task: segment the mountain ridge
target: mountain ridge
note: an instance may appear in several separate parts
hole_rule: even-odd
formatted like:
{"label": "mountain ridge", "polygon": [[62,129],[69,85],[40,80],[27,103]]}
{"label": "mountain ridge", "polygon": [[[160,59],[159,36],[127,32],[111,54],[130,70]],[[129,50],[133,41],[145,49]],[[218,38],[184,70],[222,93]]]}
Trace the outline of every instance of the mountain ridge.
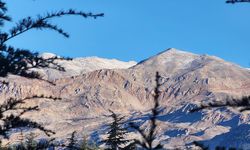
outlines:
{"label": "mountain ridge", "polygon": [[159,71],[161,78],[161,85],[160,89],[161,93],[159,98],[161,106],[163,109],[158,120],[159,124],[159,136],[157,140],[161,140],[166,148],[172,148],[178,146],[184,150],[193,140],[204,141],[208,140],[218,135],[230,132],[231,126],[225,122],[233,120],[235,116],[240,116],[240,124],[249,123],[250,116],[247,114],[242,114],[233,109],[229,108],[205,110],[193,114],[189,114],[188,110],[202,103],[207,103],[215,101],[222,101],[230,97],[238,97],[247,96],[250,92],[250,72],[246,69],[234,64],[212,56],[204,55],[198,55],[173,49],[168,50],[151,57],[140,63],[124,68],[101,68],[84,72],[79,72],[75,74],[58,72],[53,80],[56,84],[56,87],[42,81],[26,79],[21,77],[11,76],[2,80],[10,81],[11,84],[7,86],[0,85],[2,90],[0,94],[2,102],[7,96],[25,97],[34,94],[54,95],[62,98],[62,100],[53,102],[46,100],[30,100],[27,105],[38,105],[41,111],[29,113],[26,117],[36,120],[38,120],[49,128],[58,131],[54,137],[62,138],[70,135],[75,130],[80,133],[84,132],[89,135],[94,131],[100,136],[104,133],[102,125],[110,119],[105,117],[111,109],[117,113],[129,116],[145,125],[147,124],[147,118],[149,111],[153,105],[153,96],[155,84],[155,72]]}

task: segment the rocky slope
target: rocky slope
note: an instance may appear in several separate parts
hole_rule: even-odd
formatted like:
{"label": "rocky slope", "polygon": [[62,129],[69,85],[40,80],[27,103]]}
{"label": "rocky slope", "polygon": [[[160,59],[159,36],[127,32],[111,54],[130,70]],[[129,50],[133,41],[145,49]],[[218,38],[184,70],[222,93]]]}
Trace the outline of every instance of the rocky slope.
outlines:
{"label": "rocky slope", "polygon": [[[126,63],[115,60],[108,60],[96,58],[82,59],[76,59],[71,62],[67,61],[59,62],[66,68],[66,72],[60,72],[53,70],[46,69],[38,71],[43,72],[45,77],[56,82],[56,87],[50,84],[39,80],[31,80],[15,76],[11,76],[1,80],[7,80],[11,83],[8,85],[1,85],[0,96],[2,102],[8,97],[23,97],[35,94],[53,95],[62,97],[63,99],[59,101],[54,101],[43,99],[38,100],[36,99],[28,101],[26,105],[39,105],[40,111],[27,114],[26,117],[29,117],[42,123],[47,127],[56,131],[55,137],[63,138],[67,136],[75,130],[79,133],[90,134],[91,138],[97,140],[100,134],[104,133],[103,123],[110,119],[106,117],[109,109],[127,116],[146,125],[150,108],[152,108],[152,96],[155,83],[155,72],[160,71],[162,85],[161,88],[160,103],[163,110],[158,119],[159,129],[158,127],[159,134],[158,138],[166,148],[175,148],[173,147],[186,148],[194,141],[205,141],[216,138],[223,138],[228,135],[241,136],[234,130],[241,125],[248,124],[250,116],[246,113],[239,113],[236,109],[226,108],[207,110],[191,114],[187,111],[201,103],[205,103],[213,101],[222,101],[229,97],[240,97],[250,95],[250,71],[239,66],[225,61],[217,57],[205,55],[198,55],[174,49],[169,49],[165,51],[138,63]],[[221,140],[220,144],[226,141]],[[245,146],[244,143],[240,146]]]}

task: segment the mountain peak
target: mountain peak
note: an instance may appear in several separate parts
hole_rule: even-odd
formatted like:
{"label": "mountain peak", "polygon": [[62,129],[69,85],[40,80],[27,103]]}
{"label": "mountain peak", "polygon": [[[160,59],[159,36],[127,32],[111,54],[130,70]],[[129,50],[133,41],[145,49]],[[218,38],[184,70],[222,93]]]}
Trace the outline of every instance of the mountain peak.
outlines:
{"label": "mountain peak", "polygon": [[175,48],[169,48],[165,51],[172,52],[176,52],[181,51]]}
{"label": "mountain peak", "polygon": [[155,72],[157,71],[161,73],[165,76],[169,76],[172,75],[182,69],[186,68],[194,60],[199,58],[199,55],[183,51],[174,48],[170,48],[166,50],[161,52],[156,55],[144,60],[140,62],[136,65],[131,68],[139,70],[142,72],[145,72],[145,74],[148,72]]}
{"label": "mountain peak", "polygon": [[195,54],[181,50],[174,48],[168,48],[168,49],[157,54],[157,56],[162,55],[176,54],[181,55],[194,55],[192,56],[197,55]]}
{"label": "mountain peak", "polygon": [[166,50],[161,52],[156,55],[144,60],[139,63],[138,64],[138,65],[146,63],[153,65],[155,63],[153,62],[158,62],[164,66],[170,62],[174,63],[176,62],[182,64],[186,64],[191,61],[192,61],[198,57],[200,56],[189,52],[187,52],[173,48],[170,48]]}

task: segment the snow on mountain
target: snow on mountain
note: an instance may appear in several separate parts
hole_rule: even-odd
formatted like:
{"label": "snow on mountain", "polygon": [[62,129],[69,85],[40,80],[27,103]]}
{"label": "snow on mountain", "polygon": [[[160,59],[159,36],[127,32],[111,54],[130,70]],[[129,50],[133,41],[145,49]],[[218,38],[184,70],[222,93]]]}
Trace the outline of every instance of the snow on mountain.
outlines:
{"label": "snow on mountain", "polygon": [[[162,109],[163,108],[158,120],[159,127],[157,140],[161,140],[165,148],[171,149],[176,148],[185,149],[195,141],[204,141],[208,144],[214,143],[214,139],[220,139],[219,145],[227,145],[227,139],[236,143],[238,139],[242,139],[240,132],[235,132],[239,129],[244,129],[243,131],[248,134],[250,130],[250,127],[243,125],[250,122],[250,115],[247,113],[241,113],[232,108],[217,108],[194,113],[189,113],[190,109],[202,103],[206,103],[216,101],[222,101],[231,97],[240,97],[249,95],[250,91],[250,72],[242,67],[226,61],[214,56],[204,55],[198,55],[171,48],[136,64],[135,62],[123,62],[116,60],[111,60],[94,57],[82,58],[77,58],[70,61],[64,61],[58,60],[59,64],[66,68],[66,72],[60,72],[46,68],[39,70],[43,73],[50,79],[56,79],[56,87],[42,81],[26,79],[21,77],[6,78],[11,83],[6,87],[1,88],[4,90],[0,95],[0,100],[4,100],[7,96],[22,97],[37,95],[53,95],[63,98],[59,101],[33,100],[29,101],[29,104],[39,104],[40,112],[33,112],[26,116],[44,123],[48,128],[56,131],[56,138],[68,137],[74,131],[88,134],[93,138],[103,134],[103,124],[110,120],[105,117],[110,109],[116,112],[131,117],[129,118],[140,122],[143,126],[147,125],[149,112],[152,107],[155,82],[155,73],[159,70],[162,84],[160,88],[161,93],[159,98]],[[250,141],[248,137],[244,137],[246,142]],[[46,54],[46,58],[55,56]],[[228,139],[227,135],[236,137]],[[236,145],[240,147],[245,144],[238,142],[242,145]]]}
{"label": "snow on mountain", "polygon": [[44,59],[47,59],[55,57],[57,57],[57,55],[56,54],[45,52],[47,53],[43,53],[38,56],[42,58]]}
{"label": "snow on mountain", "polygon": [[[67,77],[80,75],[85,73],[101,69],[126,69],[133,66],[137,64],[135,61],[123,62],[125,61],[120,61],[116,59],[108,59],[96,57],[87,57],[83,58],[75,58],[72,60],[59,60],[59,59],[54,62],[58,63],[61,66],[65,68],[65,72],[60,71],[53,69],[48,68],[38,69],[39,70],[35,69],[37,71],[46,79],[53,80],[58,79],[63,77]],[[40,55],[42,58],[47,59],[52,57],[56,57],[56,55],[51,53],[44,53]]]}

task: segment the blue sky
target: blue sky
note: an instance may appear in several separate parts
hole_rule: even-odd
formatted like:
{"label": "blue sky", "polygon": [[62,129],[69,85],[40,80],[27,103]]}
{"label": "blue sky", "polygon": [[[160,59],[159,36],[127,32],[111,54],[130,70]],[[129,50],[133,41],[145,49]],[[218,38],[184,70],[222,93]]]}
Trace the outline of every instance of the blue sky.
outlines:
{"label": "blue sky", "polygon": [[[89,56],[96,56],[108,58],[114,58],[126,61],[131,60],[139,61],[171,47],[188,51],[199,54],[205,54],[214,55],[248,68],[250,65],[250,4],[225,4],[224,0],[28,0],[27,0],[8,0],[9,13],[15,21],[27,16],[34,16],[48,12],[71,8],[88,12],[98,13],[102,12],[105,13],[105,17],[96,19],[83,19],[79,17],[66,17],[53,20],[53,22],[65,29],[72,36],[68,39],[63,37],[51,31],[30,31],[15,39],[12,39],[9,43],[18,47],[31,49],[40,52],[51,52],[59,55],[72,57]],[[7,29],[12,25],[8,23],[5,28]]]}

